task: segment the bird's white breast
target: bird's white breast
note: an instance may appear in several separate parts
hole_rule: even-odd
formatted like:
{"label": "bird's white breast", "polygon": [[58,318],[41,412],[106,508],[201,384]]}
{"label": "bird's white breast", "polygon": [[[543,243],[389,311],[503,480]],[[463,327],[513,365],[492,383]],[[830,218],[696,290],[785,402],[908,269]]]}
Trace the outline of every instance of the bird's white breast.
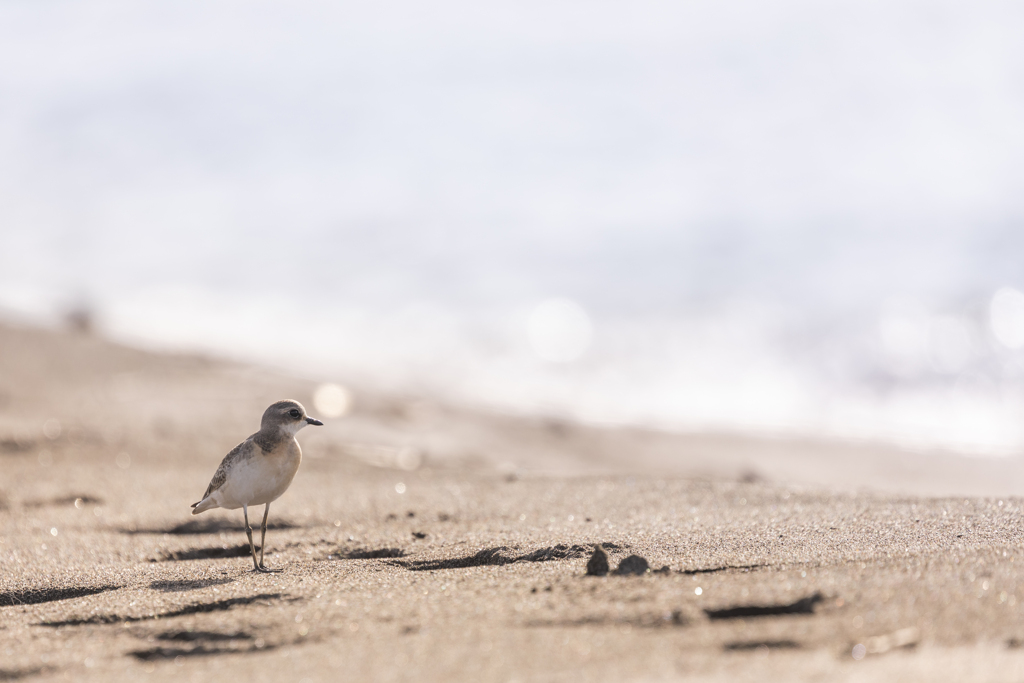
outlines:
{"label": "bird's white breast", "polygon": [[226,482],[214,493],[219,493],[218,506],[229,509],[236,509],[245,505],[259,505],[274,501],[285,492],[293,479],[301,461],[301,451],[297,442],[293,439],[288,439],[285,443],[281,444],[270,453],[260,451],[252,457],[235,462],[227,474]]}

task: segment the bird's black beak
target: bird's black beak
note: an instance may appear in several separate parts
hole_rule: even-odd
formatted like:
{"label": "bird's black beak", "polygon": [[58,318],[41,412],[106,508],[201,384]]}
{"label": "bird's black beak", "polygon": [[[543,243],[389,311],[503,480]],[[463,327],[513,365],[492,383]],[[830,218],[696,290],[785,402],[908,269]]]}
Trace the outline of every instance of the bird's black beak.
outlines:
{"label": "bird's black beak", "polygon": [[317,426],[322,426],[323,422],[314,418],[310,417],[306,417],[305,419],[309,424]]}

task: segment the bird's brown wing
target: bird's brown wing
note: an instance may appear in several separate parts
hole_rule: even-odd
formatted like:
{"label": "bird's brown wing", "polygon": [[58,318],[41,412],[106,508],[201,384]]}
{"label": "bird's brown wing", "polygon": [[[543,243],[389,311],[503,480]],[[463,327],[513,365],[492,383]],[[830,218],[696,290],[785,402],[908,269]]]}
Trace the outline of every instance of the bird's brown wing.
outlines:
{"label": "bird's brown wing", "polygon": [[253,439],[253,435],[235,447],[225,456],[213,477],[208,487],[200,500],[190,506],[194,508],[212,493],[223,485],[227,478],[227,474],[232,465],[239,461],[246,460],[254,456],[257,452],[258,447]]}

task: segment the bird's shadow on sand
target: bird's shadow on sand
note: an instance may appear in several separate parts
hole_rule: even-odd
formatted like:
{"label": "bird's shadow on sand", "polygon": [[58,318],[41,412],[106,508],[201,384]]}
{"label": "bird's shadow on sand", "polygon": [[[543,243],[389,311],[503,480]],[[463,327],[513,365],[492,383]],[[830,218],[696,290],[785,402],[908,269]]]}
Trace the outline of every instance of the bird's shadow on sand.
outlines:
{"label": "bird's shadow on sand", "polygon": [[235,582],[235,579],[229,578],[217,578],[215,579],[175,580],[152,581],[149,586],[150,589],[166,593],[177,592],[186,592],[212,586],[222,585]]}
{"label": "bird's shadow on sand", "polygon": [[[207,559],[216,559],[250,557],[252,552],[248,543],[239,545],[207,547],[208,548],[194,548],[175,551],[168,551],[155,558],[151,558],[149,562],[180,561]],[[258,554],[262,548],[256,544],[255,549]]]}
{"label": "bird's shadow on sand", "polygon": [[[226,517],[209,517],[204,519],[192,520],[172,526],[160,527],[127,528],[120,531],[126,534],[158,534],[181,535],[194,535],[217,534],[227,532],[240,532],[244,530],[244,524],[241,519],[234,519]],[[278,521],[268,523],[267,530],[281,530],[301,528],[300,525],[287,521]]]}

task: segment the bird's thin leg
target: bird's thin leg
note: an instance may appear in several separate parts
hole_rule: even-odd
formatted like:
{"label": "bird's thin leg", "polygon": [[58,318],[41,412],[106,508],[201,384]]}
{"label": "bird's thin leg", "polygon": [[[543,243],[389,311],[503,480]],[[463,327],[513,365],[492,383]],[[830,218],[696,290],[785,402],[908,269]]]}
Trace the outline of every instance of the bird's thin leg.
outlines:
{"label": "bird's thin leg", "polygon": [[255,549],[252,536],[252,530],[248,522],[247,505],[243,504],[243,511],[245,523],[245,529],[248,539],[254,565],[254,571],[260,571],[260,567],[257,561]]}
{"label": "bird's thin leg", "polygon": [[267,569],[263,564],[263,551],[266,547],[266,519],[270,512],[270,505],[268,502],[265,508],[263,508],[263,523],[260,527],[261,532],[259,543],[259,570],[262,571],[275,572],[282,571],[282,569]]}
{"label": "bird's thin leg", "polygon": [[263,564],[263,551],[266,547],[266,518],[270,513],[270,505],[268,502],[265,508],[263,508],[263,523],[260,527],[261,530],[259,544],[259,568],[265,571],[281,571],[281,569],[267,569]]}
{"label": "bird's thin leg", "polygon": [[267,522],[270,504],[269,502],[265,504],[265,509],[261,527],[261,544],[259,564],[260,568],[264,568],[264,561],[265,539],[267,528]]}

